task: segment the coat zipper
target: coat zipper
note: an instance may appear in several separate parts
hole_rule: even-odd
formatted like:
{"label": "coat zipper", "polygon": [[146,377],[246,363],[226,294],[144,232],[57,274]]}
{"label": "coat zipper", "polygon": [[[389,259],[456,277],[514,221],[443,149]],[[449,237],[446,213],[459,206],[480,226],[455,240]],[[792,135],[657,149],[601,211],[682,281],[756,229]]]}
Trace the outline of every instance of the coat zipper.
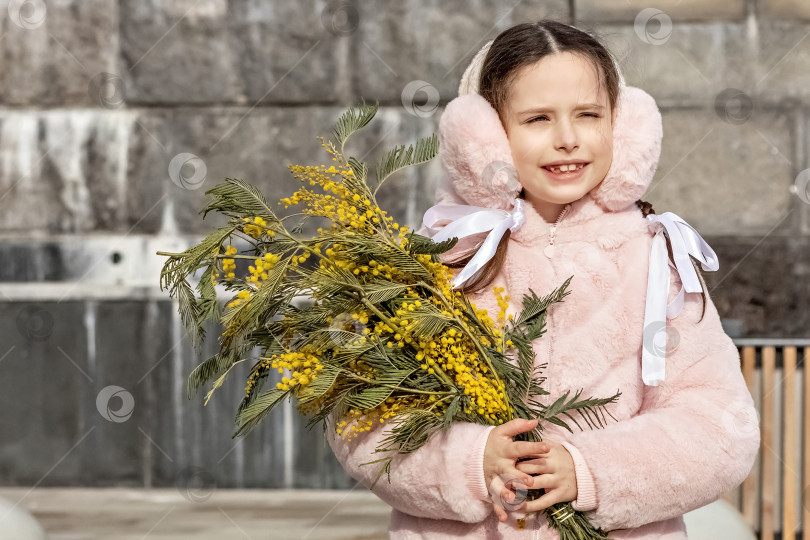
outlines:
{"label": "coat zipper", "polygon": [[[554,236],[559,225],[563,218],[570,210],[572,204],[568,204],[559,215],[554,225],[550,228],[549,243],[544,249],[544,253],[549,260],[552,271],[552,278],[551,283],[556,284],[557,277],[556,270],[553,263],[553,259],[555,252]],[[550,366],[553,353],[553,334],[551,330],[553,319],[548,318],[548,328],[549,352],[547,358],[547,373]],[[534,514],[533,540],[539,540],[539,525],[540,521],[538,512]]]}
{"label": "coat zipper", "polygon": [[549,259],[553,258],[555,252],[554,237],[556,230],[560,223],[562,219],[567,213],[572,205],[567,204],[558,217],[554,225],[550,228],[549,235],[549,244],[543,249],[544,253]]}

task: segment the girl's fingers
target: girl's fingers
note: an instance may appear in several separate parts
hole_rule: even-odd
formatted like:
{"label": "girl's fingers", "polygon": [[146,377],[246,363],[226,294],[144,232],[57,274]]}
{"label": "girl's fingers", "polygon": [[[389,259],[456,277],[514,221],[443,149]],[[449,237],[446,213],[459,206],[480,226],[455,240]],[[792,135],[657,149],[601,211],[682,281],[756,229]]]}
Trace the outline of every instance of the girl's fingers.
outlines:
{"label": "girl's fingers", "polygon": [[529,459],[524,459],[521,461],[516,462],[519,464],[538,465],[549,464],[549,459],[546,455],[546,457],[536,457]]}
{"label": "girl's fingers", "polygon": [[542,474],[545,472],[540,465],[534,465],[526,463],[518,463],[515,468],[520,472],[532,475],[537,475]]}
{"label": "girl's fingers", "polygon": [[502,507],[501,494],[503,487],[503,481],[496,475],[491,482],[489,486],[489,492],[493,507],[495,512],[498,517],[499,521],[504,521],[506,514]]}
{"label": "girl's fingers", "polygon": [[527,483],[533,483],[532,477],[522,474],[501,474],[494,477],[490,484],[490,497],[496,509],[499,507],[504,510],[513,511],[518,510],[525,502],[527,490]]}
{"label": "girl's fingers", "polygon": [[517,497],[521,496],[521,491],[523,496],[525,496],[525,492],[533,488],[534,483],[534,477],[530,476],[531,482],[516,480],[512,482],[507,483],[504,489],[508,491],[512,495]]}
{"label": "girl's fingers", "polygon": [[548,490],[539,498],[531,501],[526,501],[526,506],[524,510],[527,513],[544,510],[553,505],[559,502],[562,502],[559,495],[559,490],[554,489]]}
{"label": "girl's fingers", "polygon": [[555,474],[549,473],[542,473],[533,477],[534,479],[532,489],[543,489],[547,491],[559,487],[559,480]]}
{"label": "girl's fingers", "polygon": [[534,479],[530,474],[521,472],[512,466],[507,465],[508,469],[504,472],[494,476],[490,484],[490,494],[495,493],[505,486],[512,490],[516,489],[515,486],[517,486],[521,489],[526,489],[531,488]]}
{"label": "girl's fingers", "polygon": [[550,446],[545,442],[516,441],[509,447],[509,457],[515,459],[529,455],[544,454],[550,451]]}
{"label": "girl's fingers", "polygon": [[490,483],[489,490],[490,497],[492,500],[494,506],[495,504],[496,509],[503,506],[504,495],[506,489],[505,484],[503,480],[500,475],[495,475]]}
{"label": "girl's fingers", "polygon": [[532,473],[522,472],[516,468],[512,468],[503,475],[502,476],[506,485],[513,490],[518,489],[530,489],[534,487],[535,478],[530,474]]}
{"label": "girl's fingers", "polygon": [[526,460],[535,459],[549,459],[549,455],[548,451],[543,453],[533,454],[528,454],[524,456],[521,456],[521,458]]}
{"label": "girl's fingers", "polygon": [[521,472],[526,474],[535,475],[554,472],[553,471],[549,463],[544,459],[538,459],[534,460],[529,460],[516,463],[516,469]]}
{"label": "girl's fingers", "polygon": [[536,419],[531,420],[521,419],[514,419],[499,426],[499,430],[502,435],[505,435],[511,438],[521,433],[532,430],[537,426],[538,420]]}

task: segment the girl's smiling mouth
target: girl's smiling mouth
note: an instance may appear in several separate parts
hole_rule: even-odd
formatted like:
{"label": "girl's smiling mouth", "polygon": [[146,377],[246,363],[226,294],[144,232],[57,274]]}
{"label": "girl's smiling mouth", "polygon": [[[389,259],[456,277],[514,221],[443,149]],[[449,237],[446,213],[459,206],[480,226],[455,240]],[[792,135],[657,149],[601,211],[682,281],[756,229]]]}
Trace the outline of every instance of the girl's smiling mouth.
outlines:
{"label": "girl's smiling mouth", "polygon": [[574,180],[580,178],[586,168],[590,164],[587,162],[581,162],[579,163],[556,165],[549,165],[541,167],[550,178],[557,180]]}

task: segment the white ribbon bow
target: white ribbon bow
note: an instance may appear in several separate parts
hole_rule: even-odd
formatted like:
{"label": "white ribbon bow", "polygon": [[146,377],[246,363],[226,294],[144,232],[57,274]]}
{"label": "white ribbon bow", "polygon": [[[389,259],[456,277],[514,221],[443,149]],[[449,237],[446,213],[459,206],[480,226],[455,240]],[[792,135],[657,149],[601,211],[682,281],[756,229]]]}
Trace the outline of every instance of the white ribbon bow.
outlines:
{"label": "white ribbon bow", "polygon": [[[516,197],[513,211],[475,206],[455,204],[449,205],[435,205],[427,210],[423,219],[423,226],[427,228],[432,240],[437,243],[455,237],[462,238],[483,232],[491,231],[475,255],[454,279],[453,288],[457,288],[484,266],[495,254],[500,241],[507,229],[514,232],[525,222],[524,200]],[[451,222],[438,231],[433,229],[444,221]]]}
{"label": "white ribbon bow", "polygon": [[[646,217],[650,231],[655,232],[650,253],[649,268],[643,337],[642,358],[642,379],[647,386],[659,386],[665,379],[665,361],[666,343],[656,343],[662,329],[666,340],[666,318],[676,318],[684,306],[684,292],[702,292],[702,287],[698,275],[690,260],[690,255],[698,259],[704,271],[715,271],[719,269],[719,262],[715,253],[695,229],[674,213],[666,212],[662,214],[650,214]],[[673,302],[667,303],[670,281],[669,267],[675,268],[683,284]],[[666,246],[665,231],[670,240],[675,265],[669,259]]]}

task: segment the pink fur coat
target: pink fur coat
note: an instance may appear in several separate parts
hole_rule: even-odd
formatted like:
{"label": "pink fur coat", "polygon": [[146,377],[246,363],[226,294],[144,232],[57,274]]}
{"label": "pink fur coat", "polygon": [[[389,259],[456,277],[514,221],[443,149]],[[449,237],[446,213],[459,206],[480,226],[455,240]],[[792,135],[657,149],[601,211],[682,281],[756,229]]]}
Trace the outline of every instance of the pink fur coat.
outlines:
{"label": "pink fur coat", "polygon": [[[567,298],[549,308],[547,333],[534,342],[537,364],[547,363],[545,384],[551,395],[540,398],[546,405],[568,390],[583,389],[582,397],[607,397],[622,391],[617,403],[608,405],[613,416],[603,428],[568,431],[550,424],[543,438],[561,442],[574,458],[578,491],[574,506],[615,539],[686,539],[683,514],[712,502],[741,483],[751,470],[761,442],[757,414],[742,376],[737,348],[721,327],[719,316],[708,294],[704,319],[700,293],[686,293],[683,311],[669,322],[671,347],[666,356],[666,380],[659,386],[645,386],[641,376],[642,337],[650,250],[653,236],[635,201],[643,197],[657,167],[662,137],[661,115],[652,97],[636,87],[621,87],[615,126],[613,160],[607,177],[589,193],[572,204],[556,230],[553,259],[544,254],[551,226],[527,203],[525,224],[511,235],[505,266],[485,292],[471,295],[472,302],[494,315],[499,309],[491,287],[502,286],[511,297],[508,313],[519,313],[522,295],[530,288],[543,297],[573,275]],[[390,484],[383,476],[372,491],[393,508],[388,532],[391,539],[499,539],[558,540],[542,513],[530,515],[522,530],[514,519],[524,515],[513,511],[506,522],[498,522],[484,479],[483,452],[492,426],[460,422],[433,438],[420,451],[393,460]],[[457,97],[447,105],[440,122],[440,155],[449,185],[437,201],[506,208],[503,192],[514,192],[514,179],[501,174],[481,182],[482,173],[493,161],[512,162],[508,140],[495,111],[478,93]],[[327,430],[330,448],[349,475],[368,487],[378,469],[358,464],[380,457],[371,453],[391,427],[387,423],[348,441],[335,435],[333,421]],[[673,269],[669,299],[674,298],[682,282]]]}

